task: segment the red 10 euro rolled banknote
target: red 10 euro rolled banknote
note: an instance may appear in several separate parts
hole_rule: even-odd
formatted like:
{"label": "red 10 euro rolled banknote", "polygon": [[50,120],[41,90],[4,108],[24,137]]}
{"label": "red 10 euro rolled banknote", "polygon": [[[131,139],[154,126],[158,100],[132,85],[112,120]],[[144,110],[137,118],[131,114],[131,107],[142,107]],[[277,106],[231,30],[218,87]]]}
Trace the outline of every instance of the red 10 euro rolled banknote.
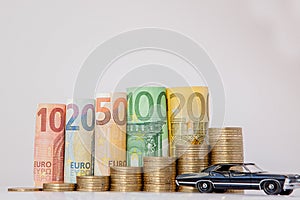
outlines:
{"label": "red 10 euro rolled banknote", "polygon": [[36,187],[42,187],[43,183],[52,182],[64,182],[64,146],[65,122],[66,106],[63,104],[39,104],[36,117],[35,144],[34,145],[34,181]]}

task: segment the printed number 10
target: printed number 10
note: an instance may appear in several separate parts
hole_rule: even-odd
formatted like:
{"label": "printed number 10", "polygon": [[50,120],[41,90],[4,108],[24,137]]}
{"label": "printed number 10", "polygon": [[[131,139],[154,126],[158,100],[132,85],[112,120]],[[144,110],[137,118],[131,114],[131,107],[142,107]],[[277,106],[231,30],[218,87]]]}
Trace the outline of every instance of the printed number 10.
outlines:
{"label": "printed number 10", "polygon": [[[60,108],[54,108],[51,112],[49,118],[49,125],[50,129],[54,132],[60,132],[64,130],[65,119],[64,110]],[[42,108],[38,111],[37,115],[41,117],[41,132],[46,132],[47,114],[47,108]],[[58,127],[57,128],[55,121],[56,123],[56,114],[57,114],[61,115],[59,117],[60,123]]]}

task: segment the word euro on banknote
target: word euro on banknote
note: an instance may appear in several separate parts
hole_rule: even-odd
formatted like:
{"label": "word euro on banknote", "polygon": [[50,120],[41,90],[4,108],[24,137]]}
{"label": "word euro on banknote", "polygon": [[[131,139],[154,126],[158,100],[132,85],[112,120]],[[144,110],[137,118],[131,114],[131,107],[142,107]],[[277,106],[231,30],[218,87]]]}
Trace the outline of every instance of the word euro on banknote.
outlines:
{"label": "word euro on banknote", "polygon": [[35,141],[34,148],[34,178],[35,186],[40,187],[47,182],[59,182],[63,181],[64,177],[63,173],[64,163],[64,144],[65,122],[65,105],[61,104],[39,104],[36,119]]}
{"label": "word euro on banknote", "polygon": [[66,121],[65,148],[65,156],[64,177],[64,181],[70,183],[76,183],[76,176],[89,176],[93,175],[94,137],[95,118],[94,99],[72,99],[67,102]]}
{"label": "word euro on banknote", "polygon": [[126,97],[126,93],[102,93],[97,95],[96,102],[96,115],[95,138],[95,170],[94,174],[98,176],[106,176],[110,175],[110,167],[117,166],[126,166],[126,110],[127,104]]}

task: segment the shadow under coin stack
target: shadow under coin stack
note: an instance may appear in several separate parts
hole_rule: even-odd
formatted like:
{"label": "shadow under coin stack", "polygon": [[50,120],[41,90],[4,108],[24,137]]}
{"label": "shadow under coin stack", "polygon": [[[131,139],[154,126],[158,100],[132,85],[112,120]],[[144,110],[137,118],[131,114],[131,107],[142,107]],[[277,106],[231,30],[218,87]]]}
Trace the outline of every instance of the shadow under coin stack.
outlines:
{"label": "shadow under coin stack", "polygon": [[111,178],[111,186],[110,190],[112,191],[127,192],[134,192],[141,191],[143,183],[141,182],[143,181],[142,176],[142,167],[112,167],[110,168]]}
{"label": "shadow under coin stack", "polygon": [[175,177],[176,179],[176,158],[172,157],[145,157],[143,158],[144,170],[144,185],[143,190],[149,192],[175,192],[176,190]]}
{"label": "shadow under coin stack", "polygon": [[109,189],[110,184],[109,180],[109,176],[78,176],[76,177],[77,181],[77,191],[88,192],[97,192],[108,191]]}
{"label": "shadow under coin stack", "polygon": [[[209,140],[211,151],[211,162],[210,164],[212,165],[220,163],[244,163],[243,142],[242,128],[238,127],[226,127],[224,128],[209,128]],[[229,190],[226,192],[235,193],[243,193],[243,190]]]}
{"label": "shadow under coin stack", "polygon": [[[204,142],[203,141],[202,145],[176,145],[176,156],[178,157],[177,170],[178,175],[182,174],[191,173],[198,173],[202,171],[204,169],[208,167],[208,156],[209,152],[208,145]],[[179,192],[199,192],[197,191],[199,190],[194,187],[188,187],[180,186],[178,189]]]}
{"label": "shadow under coin stack", "polygon": [[54,192],[60,192],[75,191],[76,187],[76,184],[70,183],[44,183],[43,186],[43,191]]}

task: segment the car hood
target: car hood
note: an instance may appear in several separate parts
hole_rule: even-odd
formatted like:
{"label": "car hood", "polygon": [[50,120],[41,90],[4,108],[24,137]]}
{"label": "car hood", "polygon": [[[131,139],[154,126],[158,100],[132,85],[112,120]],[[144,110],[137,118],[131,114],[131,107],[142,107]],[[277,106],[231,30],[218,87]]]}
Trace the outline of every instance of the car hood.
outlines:
{"label": "car hood", "polygon": [[288,177],[286,178],[296,179],[300,179],[300,175],[298,174],[285,174],[284,176]]}
{"label": "car hood", "polygon": [[206,173],[200,172],[202,173],[192,173],[179,175],[175,178],[178,179],[182,179],[191,178],[195,178],[198,177],[196,178],[208,176],[210,174]]}
{"label": "car hood", "polygon": [[277,174],[265,172],[259,172],[261,173],[256,173],[257,175],[264,176],[272,176],[276,177],[279,176],[283,176],[287,178],[296,178],[296,179],[300,178],[300,175],[298,174]]}

